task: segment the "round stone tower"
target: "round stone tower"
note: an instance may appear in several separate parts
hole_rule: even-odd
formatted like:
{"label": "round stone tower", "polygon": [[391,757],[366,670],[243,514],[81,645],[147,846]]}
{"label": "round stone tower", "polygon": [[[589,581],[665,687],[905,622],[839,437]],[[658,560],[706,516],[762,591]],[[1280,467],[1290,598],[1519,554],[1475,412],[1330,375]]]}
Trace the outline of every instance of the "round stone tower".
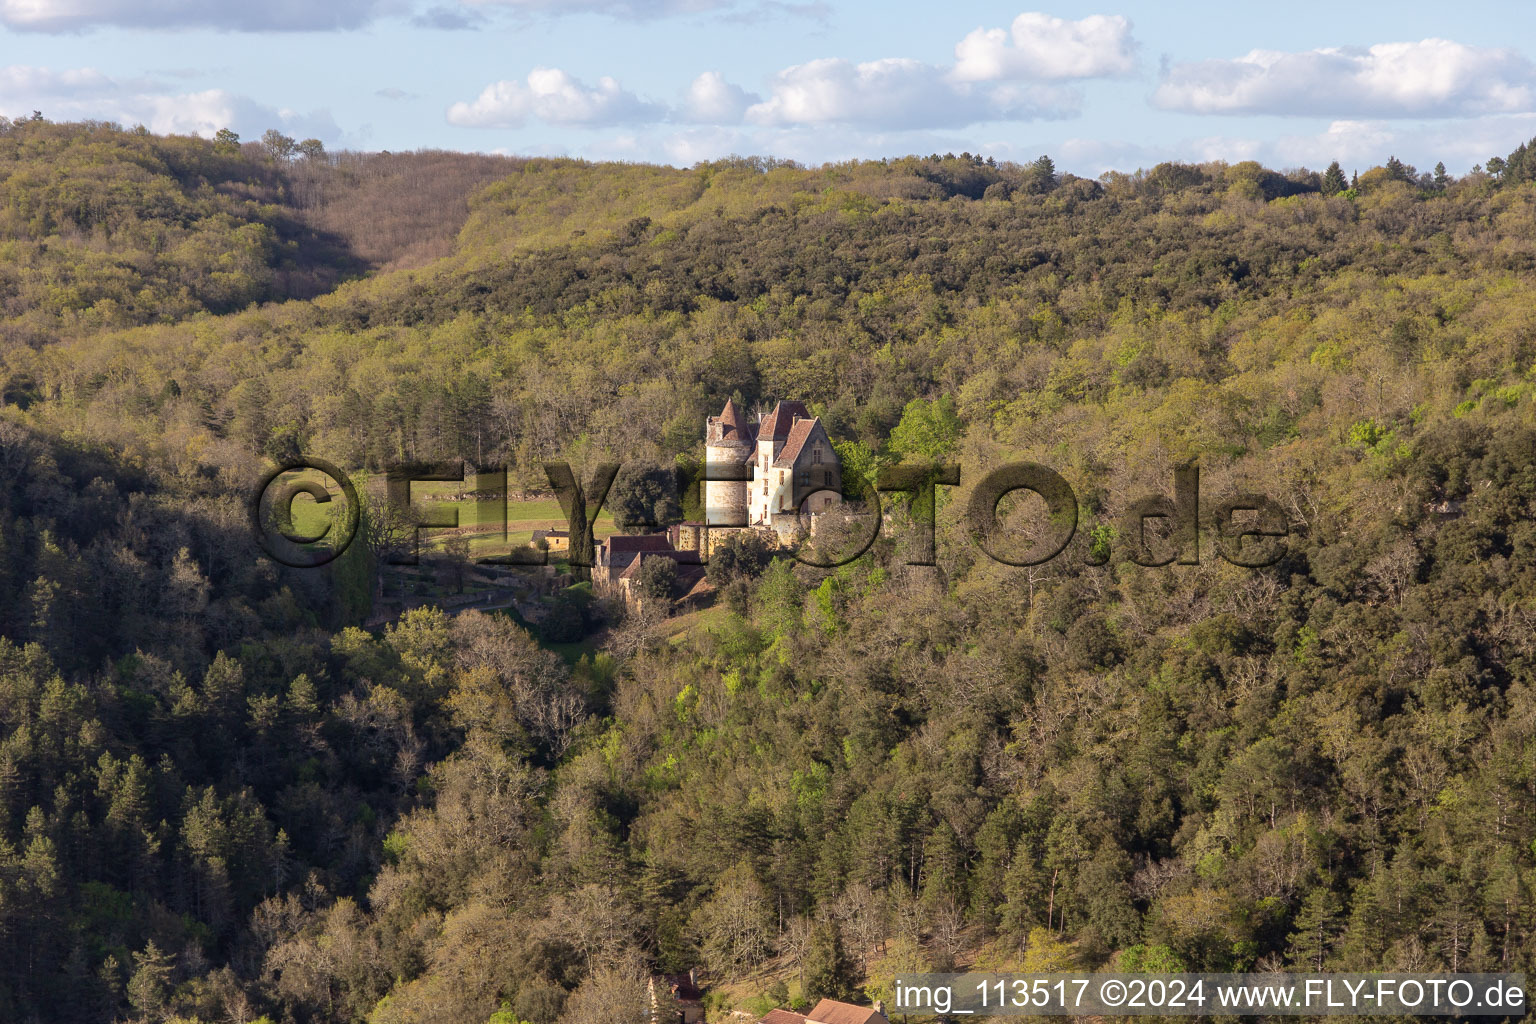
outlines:
{"label": "round stone tower", "polygon": [[[754,432],[732,401],[728,400],[719,416],[708,418],[706,428],[705,457],[709,477],[750,477],[754,448]],[[735,526],[745,525],[747,518],[749,479],[708,479],[704,485],[705,522],[710,525]]]}

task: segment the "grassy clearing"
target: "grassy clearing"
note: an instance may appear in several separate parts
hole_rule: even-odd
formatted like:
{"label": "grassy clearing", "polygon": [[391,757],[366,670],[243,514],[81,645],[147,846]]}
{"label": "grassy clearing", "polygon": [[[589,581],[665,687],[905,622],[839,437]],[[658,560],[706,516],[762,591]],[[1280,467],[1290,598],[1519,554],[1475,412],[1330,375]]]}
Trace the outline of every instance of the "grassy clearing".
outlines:
{"label": "grassy clearing", "polygon": [[[506,540],[500,537],[500,501],[495,499],[452,501],[435,501],[418,493],[420,485],[412,491],[424,508],[432,511],[446,509],[458,511],[459,529],[432,529],[422,531],[422,542],[429,547],[440,548],[448,538],[461,531],[469,533],[474,557],[485,557],[503,554],[515,547],[529,546],[535,530],[566,530],[568,524],[556,500],[551,498],[509,502],[506,506]],[[342,507],[339,490],[333,490],[336,501],[321,504],[308,494],[298,494],[291,507],[294,526],[297,531],[309,535],[319,534]],[[617,532],[612,516],[604,510],[593,523],[593,537],[599,541]]]}
{"label": "grassy clearing", "polygon": [[598,647],[590,637],[583,640],[569,643],[558,643],[540,640],[541,645],[546,649],[559,655],[568,665],[573,667],[578,664],[583,657],[590,659],[595,658],[598,652]]}
{"label": "grassy clearing", "polygon": [[[530,544],[535,530],[566,530],[569,523],[555,498],[506,501],[505,506],[506,541],[499,538],[503,500],[492,498],[466,498],[462,500],[434,500],[433,496],[460,492],[458,483],[426,482],[413,488],[413,495],[425,508],[457,510],[460,530],[471,530],[471,548],[475,557],[493,556]],[[594,540],[601,540],[618,531],[611,516],[603,510],[592,524]],[[456,531],[443,529],[426,531],[422,538],[430,545],[439,546]]]}
{"label": "grassy clearing", "polygon": [[722,604],[716,604],[705,608],[697,609],[675,617],[669,621],[669,642],[675,645],[681,644],[696,633],[722,621],[728,616],[729,610]]}

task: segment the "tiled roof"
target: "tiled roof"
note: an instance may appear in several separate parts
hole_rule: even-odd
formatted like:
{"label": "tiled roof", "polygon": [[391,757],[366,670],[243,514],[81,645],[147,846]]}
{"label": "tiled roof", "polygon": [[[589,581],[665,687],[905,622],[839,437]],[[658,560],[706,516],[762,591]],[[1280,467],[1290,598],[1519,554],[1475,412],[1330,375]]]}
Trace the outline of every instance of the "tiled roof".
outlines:
{"label": "tiled roof", "polygon": [[756,1024],[805,1024],[806,1019],[805,1015],[782,1009],[774,1009],[758,1020]]}
{"label": "tiled roof", "polygon": [[737,408],[732,400],[728,399],[719,417],[722,439],[740,438],[745,433],[743,421]]}
{"label": "tiled roof", "polygon": [[793,401],[780,401],[769,415],[763,419],[758,428],[758,439],[782,440],[788,436],[797,416],[801,418],[810,419],[810,414],[803,402]]}
{"label": "tiled roof", "polygon": [[654,534],[632,535],[615,534],[606,539],[603,544],[610,553],[657,552],[664,552],[673,548],[666,534]]}
{"label": "tiled roof", "polygon": [[699,566],[699,553],[693,550],[679,551],[669,549],[662,551],[645,551],[631,561],[625,570],[621,573],[619,578],[631,579],[637,576],[644,558],[657,557],[668,558],[679,564],[681,577],[681,566]]}
{"label": "tiled roof", "polygon": [[806,1024],[889,1024],[888,1019],[882,1014],[871,1008],[859,1006],[823,998],[805,1017]]}
{"label": "tiled roof", "polygon": [[792,467],[799,456],[804,445],[811,435],[819,419],[802,419],[795,423],[783,448],[773,464],[774,468],[783,468]]}
{"label": "tiled roof", "polygon": [[709,419],[710,428],[709,437],[715,439],[710,443],[723,447],[750,446],[756,443],[756,425],[749,422],[731,399],[727,401],[720,415]]}

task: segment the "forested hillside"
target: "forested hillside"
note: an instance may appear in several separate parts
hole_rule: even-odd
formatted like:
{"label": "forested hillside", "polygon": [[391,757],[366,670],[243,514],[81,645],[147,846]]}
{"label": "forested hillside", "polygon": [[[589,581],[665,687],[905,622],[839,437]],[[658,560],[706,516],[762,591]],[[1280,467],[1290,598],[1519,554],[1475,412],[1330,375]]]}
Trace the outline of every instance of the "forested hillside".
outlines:
{"label": "forested hillside", "polygon": [[[588,1023],[646,1021],[645,974],[703,968],[716,1013],[838,994],[878,997],[895,972],[973,964],[994,968],[1532,970],[1536,963],[1536,196],[1521,150],[1459,181],[1388,162],[1359,176],[1175,163],[1095,181],[961,155],[807,167],[753,159],[674,168],[396,154],[378,163],[41,121],[0,130],[4,311],[0,467],[0,1020]],[[730,396],[745,406],[796,398],[823,418],[854,478],[877,466],[939,458],[962,466],[938,507],[936,566],[908,566],[898,537],[836,571],[742,560],[715,608],[675,624],[632,618],[557,651],[504,615],[421,610],[366,631],[374,566],[364,550],[317,571],[268,561],[250,536],[247,501],[268,465],[304,453],[366,475],[396,462],[461,458],[539,485],[542,461],[697,460],[704,422]],[[1260,571],[1227,564],[1206,532],[1199,566],[1130,562],[1120,515],[1197,458],[1205,508],[1240,490],[1269,494],[1289,520],[1285,557]],[[990,467],[1027,458],[1061,472],[1080,499],[1078,538],[1053,562],[1016,569],[982,555],[960,521],[971,488]],[[371,194],[397,226],[346,228]]]}

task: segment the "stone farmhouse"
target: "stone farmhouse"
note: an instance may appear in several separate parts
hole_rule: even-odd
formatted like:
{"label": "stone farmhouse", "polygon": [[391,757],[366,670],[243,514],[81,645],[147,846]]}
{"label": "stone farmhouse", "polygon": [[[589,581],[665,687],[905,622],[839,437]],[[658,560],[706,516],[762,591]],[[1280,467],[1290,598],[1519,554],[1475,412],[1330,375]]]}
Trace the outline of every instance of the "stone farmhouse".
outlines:
{"label": "stone farmhouse", "polygon": [[565,530],[545,530],[541,529],[532,531],[531,542],[535,547],[542,547],[550,553],[564,553],[569,551],[569,532]]}
{"label": "stone farmhouse", "polygon": [[879,1002],[872,1008],[828,999],[823,999],[805,1015],[787,1009],[775,1009],[757,1020],[756,1024],[890,1024]]}
{"label": "stone farmhouse", "polygon": [[617,597],[633,609],[638,600],[634,587],[642,561],[646,557],[665,557],[677,563],[679,584],[690,594],[693,588],[703,583],[704,573],[699,550],[679,547],[678,528],[674,526],[666,532],[633,536],[613,535],[597,546],[592,573],[594,588],[603,595]]}

